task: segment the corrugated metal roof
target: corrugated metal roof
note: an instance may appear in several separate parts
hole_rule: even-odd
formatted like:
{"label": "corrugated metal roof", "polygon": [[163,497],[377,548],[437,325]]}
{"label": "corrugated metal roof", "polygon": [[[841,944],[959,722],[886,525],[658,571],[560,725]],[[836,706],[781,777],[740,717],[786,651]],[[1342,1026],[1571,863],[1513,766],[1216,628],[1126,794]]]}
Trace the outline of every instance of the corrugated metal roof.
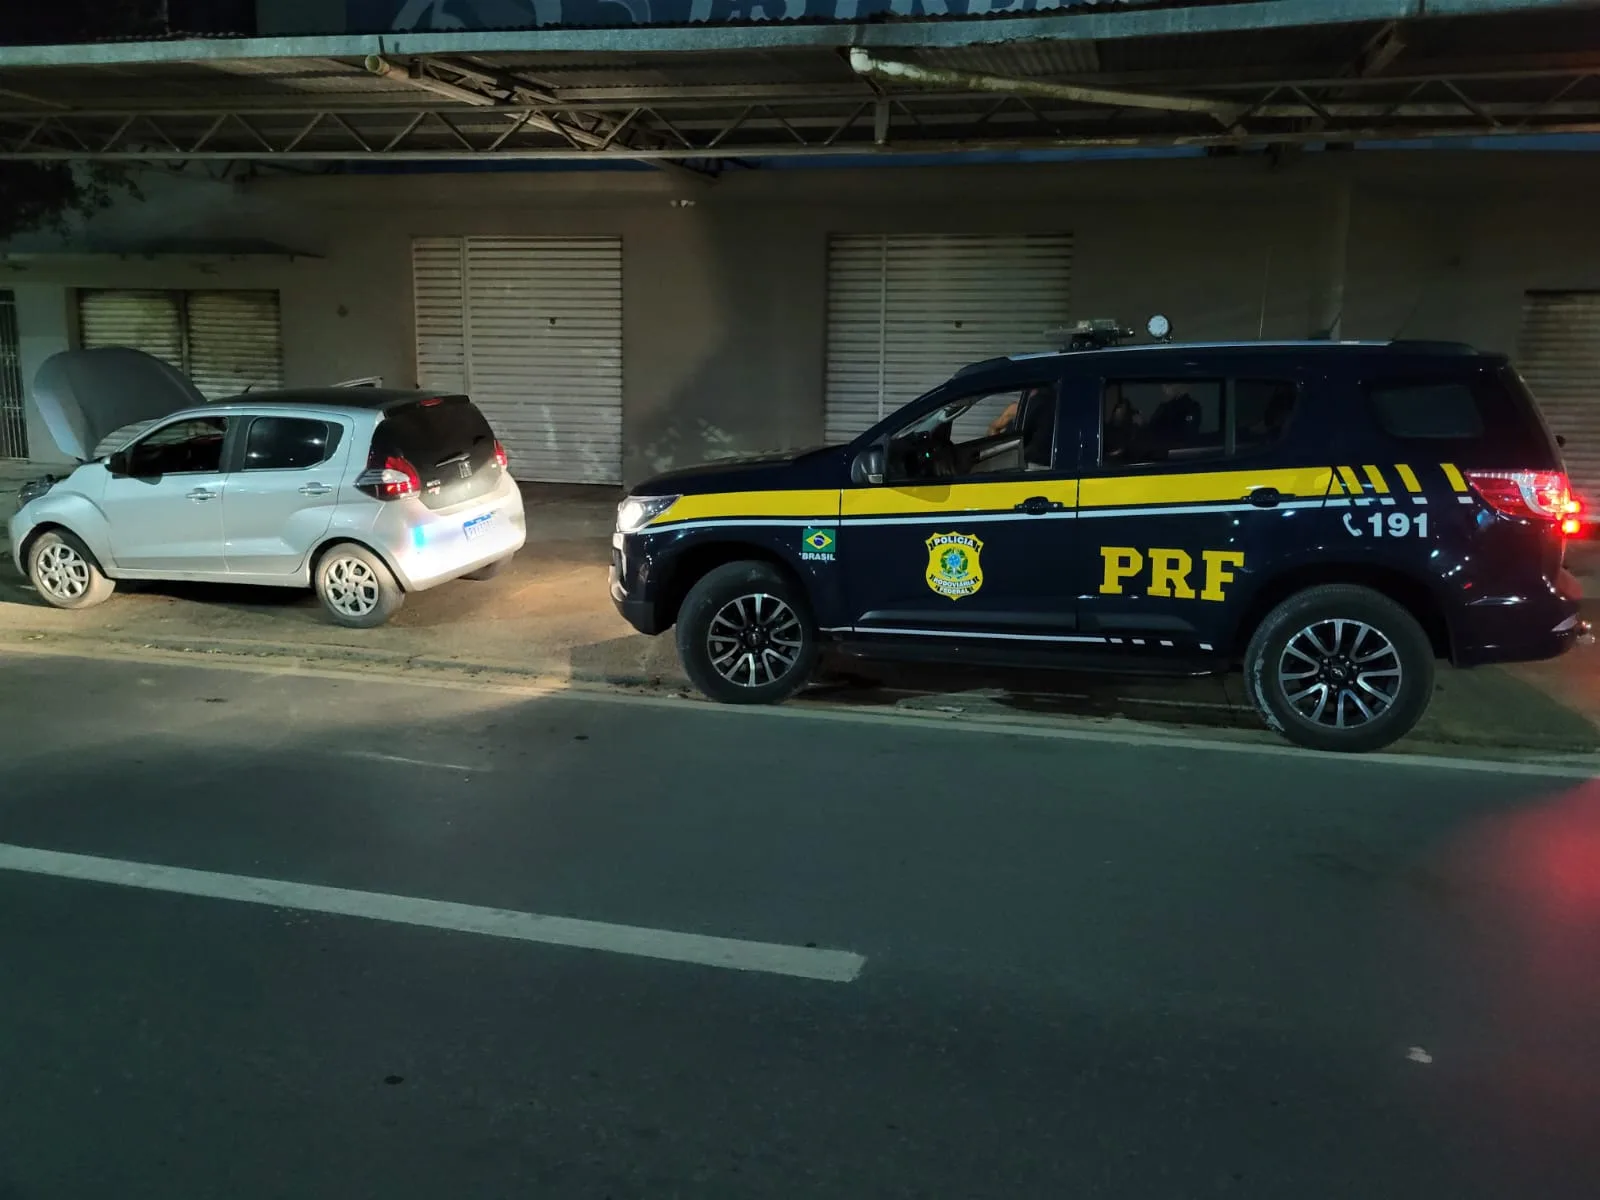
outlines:
{"label": "corrugated metal roof", "polygon": [[997,46],[980,46],[957,48],[936,48],[916,53],[916,60],[927,65],[1022,78],[1060,78],[1098,74],[1102,68],[1100,44],[1092,41],[1067,41],[1063,42],[1020,42]]}
{"label": "corrugated metal roof", "polygon": [[[1201,8],[1238,0],[999,0],[1005,7],[995,8],[995,0],[937,0],[918,12],[919,0],[782,0],[782,4],[740,0],[564,0],[558,5],[546,6],[527,0],[456,0],[445,9],[404,4],[401,0],[366,0],[350,4],[345,31],[354,35],[459,30],[481,33],[511,33],[539,29],[611,28],[881,23],[902,20],[960,20],[1014,17],[1022,13],[1047,14],[1064,10],[1115,7],[1160,9]],[[286,26],[263,31],[288,35],[316,33],[320,30]],[[507,14],[520,7],[527,13],[527,20],[506,21]],[[273,0],[262,0],[264,13]]]}

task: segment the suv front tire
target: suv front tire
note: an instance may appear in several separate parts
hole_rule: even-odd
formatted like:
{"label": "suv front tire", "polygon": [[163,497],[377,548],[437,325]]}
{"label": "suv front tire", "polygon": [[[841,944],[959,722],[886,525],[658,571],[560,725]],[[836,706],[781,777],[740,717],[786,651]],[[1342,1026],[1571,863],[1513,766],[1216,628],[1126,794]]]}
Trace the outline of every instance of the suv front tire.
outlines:
{"label": "suv front tire", "polygon": [[1268,613],[1249,642],[1243,667],[1253,704],[1270,727],[1298,745],[1317,750],[1360,753],[1382,749],[1410,732],[1426,711],[1434,687],[1435,655],[1430,639],[1416,618],[1402,605],[1375,590],[1357,585],[1333,584],[1312,587],[1288,597]]}
{"label": "suv front tire", "polygon": [[681,662],[693,685],[709,698],[724,703],[755,704],[778,703],[797,692],[810,678],[817,653],[817,634],[804,593],[774,566],[758,561],[740,561],[717,567],[698,580],[686,595],[677,617],[676,638]]}

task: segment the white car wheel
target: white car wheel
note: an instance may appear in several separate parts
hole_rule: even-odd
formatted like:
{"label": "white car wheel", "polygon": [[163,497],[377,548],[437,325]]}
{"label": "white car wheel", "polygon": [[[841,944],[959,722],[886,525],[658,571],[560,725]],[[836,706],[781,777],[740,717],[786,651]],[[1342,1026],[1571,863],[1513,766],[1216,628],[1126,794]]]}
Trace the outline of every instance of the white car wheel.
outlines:
{"label": "white car wheel", "polygon": [[336,623],[353,628],[370,628],[384,624],[403,603],[404,594],[389,568],[372,552],[353,544],[341,544],[330,549],[319,562],[316,574],[316,589],[325,608]]}
{"label": "white car wheel", "polygon": [[51,530],[38,537],[30,547],[27,564],[30,582],[46,602],[58,608],[73,610],[91,607],[106,601],[116,587],[102,572],[91,554],[78,538],[63,530]]}

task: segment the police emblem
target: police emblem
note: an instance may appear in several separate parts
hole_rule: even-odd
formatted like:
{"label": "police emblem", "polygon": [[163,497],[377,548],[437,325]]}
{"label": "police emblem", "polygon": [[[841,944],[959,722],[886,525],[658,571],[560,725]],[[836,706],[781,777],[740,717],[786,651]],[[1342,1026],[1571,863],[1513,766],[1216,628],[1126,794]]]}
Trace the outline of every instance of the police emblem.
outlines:
{"label": "police emblem", "polygon": [[980,558],[983,542],[974,536],[953,532],[933,535],[926,540],[929,556],[926,578],[929,587],[938,594],[954,600],[975,594],[981,587],[983,582]]}

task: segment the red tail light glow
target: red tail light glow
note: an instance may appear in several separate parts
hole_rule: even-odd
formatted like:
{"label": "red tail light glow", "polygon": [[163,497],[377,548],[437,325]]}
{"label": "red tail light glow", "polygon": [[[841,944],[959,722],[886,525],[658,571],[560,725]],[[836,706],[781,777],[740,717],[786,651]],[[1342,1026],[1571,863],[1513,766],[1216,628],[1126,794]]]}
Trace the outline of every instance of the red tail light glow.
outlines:
{"label": "red tail light glow", "polygon": [[508,469],[508,456],[501,442],[496,440],[494,444],[494,455],[499,467],[503,470]]}
{"label": "red tail light glow", "polygon": [[1484,501],[1501,514],[1515,518],[1556,522],[1564,527],[1577,511],[1577,505],[1572,497],[1566,475],[1560,472],[1540,471],[1464,471],[1466,480]]}
{"label": "red tail light glow", "polygon": [[356,482],[357,487],[379,499],[390,500],[421,494],[421,478],[415,467],[405,457],[392,455],[384,458],[379,462],[375,453],[366,469]]}
{"label": "red tail light glow", "polygon": [[1568,501],[1567,516],[1561,521],[1561,530],[1564,536],[1572,537],[1580,535],[1583,531],[1584,522],[1581,517],[1583,505],[1575,496]]}

